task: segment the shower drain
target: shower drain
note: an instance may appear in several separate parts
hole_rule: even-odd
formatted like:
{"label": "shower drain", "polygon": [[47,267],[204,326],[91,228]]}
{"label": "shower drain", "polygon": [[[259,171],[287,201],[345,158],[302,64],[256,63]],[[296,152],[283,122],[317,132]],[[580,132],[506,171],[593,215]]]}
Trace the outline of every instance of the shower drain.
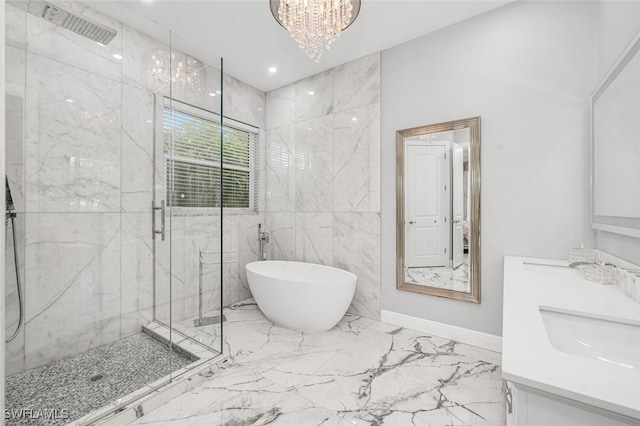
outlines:
{"label": "shower drain", "polygon": [[93,376],[88,380],[91,382],[97,382],[105,378],[106,377],[104,373],[100,373]]}

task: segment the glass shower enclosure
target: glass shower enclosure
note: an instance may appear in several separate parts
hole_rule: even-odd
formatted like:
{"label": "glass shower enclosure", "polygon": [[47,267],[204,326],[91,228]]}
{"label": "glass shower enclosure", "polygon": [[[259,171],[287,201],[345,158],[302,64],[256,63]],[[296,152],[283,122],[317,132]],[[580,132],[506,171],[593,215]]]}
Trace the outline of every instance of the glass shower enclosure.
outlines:
{"label": "glass shower enclosure", "polygon": [[[108,17],[80,2],[68,1],[59,6],[45,2],[6,2],[6,180],[7,198],[5,270],[5,406],[9,414],[6,424],[64,424],[76,420],[85,425],[115,412],[159,388],[219,359],[222,352],[222,209],[220,201],[223,79],[221,59],[208,61],[192,56],[193,44],[167,31],[151,36]],[[217,339],[197,339],[200,328],[205,326]]]}

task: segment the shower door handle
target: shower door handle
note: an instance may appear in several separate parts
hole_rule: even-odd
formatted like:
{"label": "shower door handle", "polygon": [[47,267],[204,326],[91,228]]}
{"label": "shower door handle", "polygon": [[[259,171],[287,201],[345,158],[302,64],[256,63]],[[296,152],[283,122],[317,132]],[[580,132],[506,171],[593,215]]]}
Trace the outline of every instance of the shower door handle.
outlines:
{"label": "shower door handle", "polygon": [[[156,239],[156,234],[161,234],[161,240],[164,241],[165,239],[165,200],[161,200],[160,206],[156,206],[155,201],[152,200],[152,239]],[[161,229],[156,231],[156,211],[160,211],[161,215]]]}

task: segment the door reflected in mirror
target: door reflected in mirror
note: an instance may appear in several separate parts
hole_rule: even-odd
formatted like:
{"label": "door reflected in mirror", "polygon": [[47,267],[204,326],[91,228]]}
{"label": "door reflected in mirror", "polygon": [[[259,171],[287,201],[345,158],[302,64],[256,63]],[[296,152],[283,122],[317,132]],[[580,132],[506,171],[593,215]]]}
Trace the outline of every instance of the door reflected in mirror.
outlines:
{"label": "door reflected in mirror", "polygon": [[431,294],[479,303],[479,179],[479,117],[399,131],[397,140],[398,162],[398,199],[397,203],[398,223],[398,262],[397,285],[399,289]]}

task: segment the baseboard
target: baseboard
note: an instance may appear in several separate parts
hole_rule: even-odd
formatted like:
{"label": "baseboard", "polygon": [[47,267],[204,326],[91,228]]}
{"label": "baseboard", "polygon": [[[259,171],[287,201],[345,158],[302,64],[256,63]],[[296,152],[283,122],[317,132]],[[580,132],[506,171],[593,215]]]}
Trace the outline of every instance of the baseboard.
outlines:
{"label": "baseboard", "polygon": [[502,337],[446,324],[415,317],[390,311],[381,310],[381,319],[382,322],[402,327],[453,340],[492,351],[501,353],[502,347]]}

